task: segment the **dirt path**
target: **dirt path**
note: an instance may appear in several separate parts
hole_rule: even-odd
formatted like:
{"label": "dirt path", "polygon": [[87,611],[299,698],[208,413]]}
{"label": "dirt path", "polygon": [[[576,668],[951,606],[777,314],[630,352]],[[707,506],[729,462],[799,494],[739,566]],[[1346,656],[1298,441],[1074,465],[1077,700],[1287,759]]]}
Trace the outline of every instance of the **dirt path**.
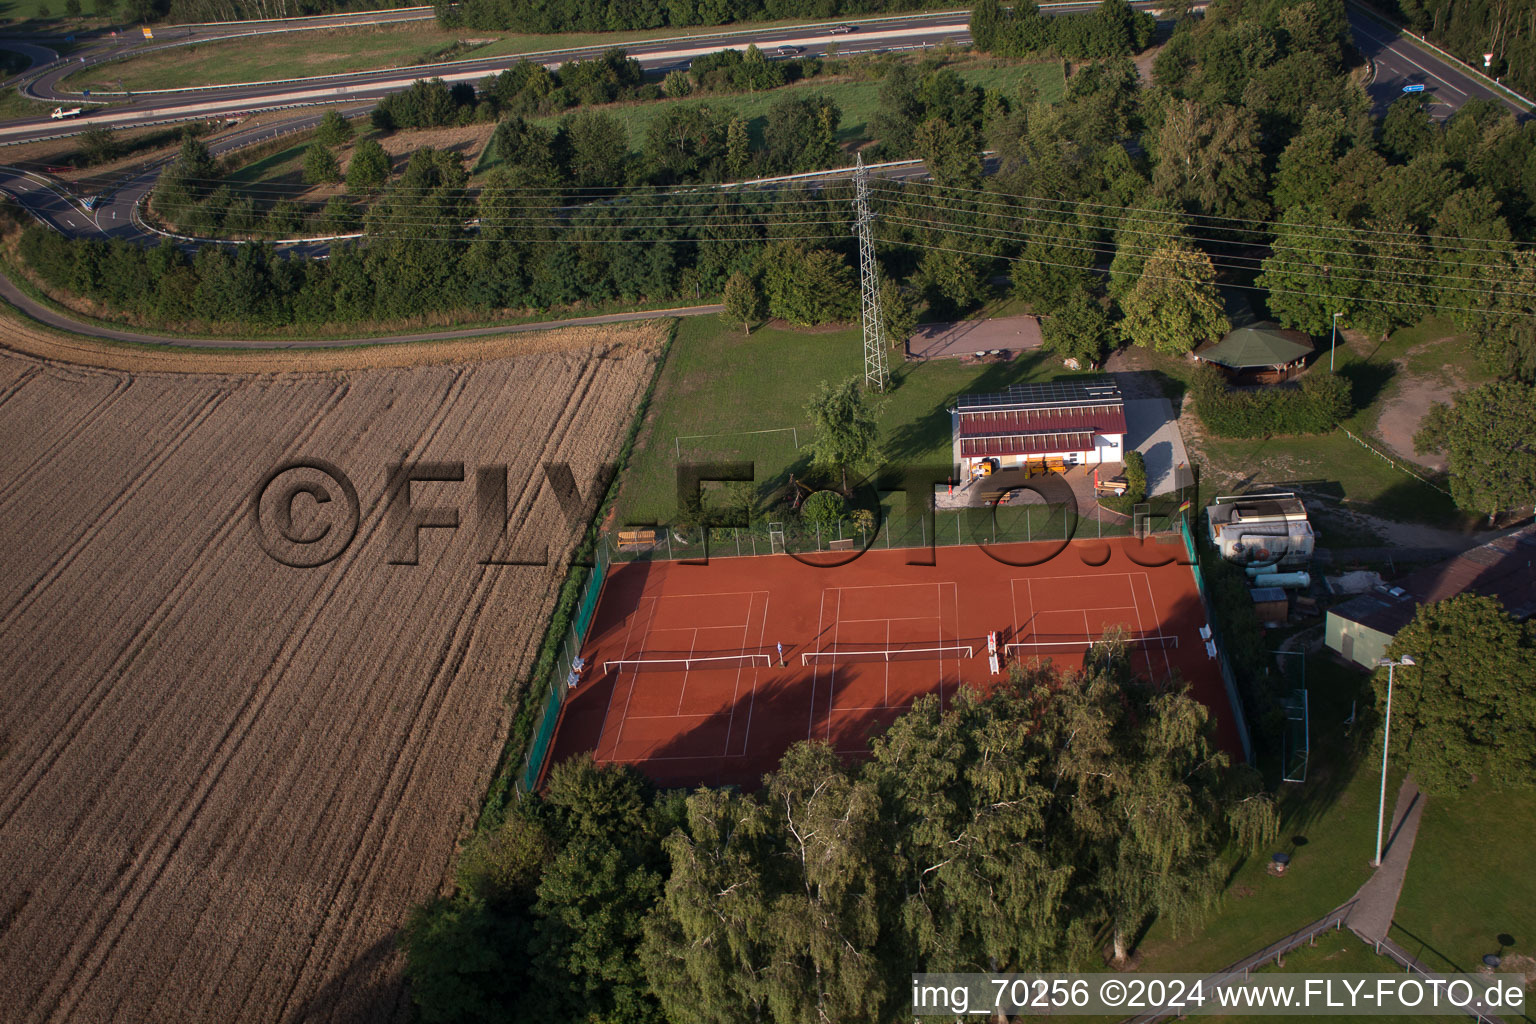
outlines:
{"label": "dirt path", "polygon": [[1421,455],[1414,450],[1413,439],[1433,403],[1449,403],[1464,384],[1456,376],[1434,377],[1423,375],[1411,375],[1404,360],[1397,360],[1399,375],[1385,401],[1377,423],[1377,432],[1385,446],[1398,455],[1436,472],[1446,470],[1446,459],[1440,454]]}

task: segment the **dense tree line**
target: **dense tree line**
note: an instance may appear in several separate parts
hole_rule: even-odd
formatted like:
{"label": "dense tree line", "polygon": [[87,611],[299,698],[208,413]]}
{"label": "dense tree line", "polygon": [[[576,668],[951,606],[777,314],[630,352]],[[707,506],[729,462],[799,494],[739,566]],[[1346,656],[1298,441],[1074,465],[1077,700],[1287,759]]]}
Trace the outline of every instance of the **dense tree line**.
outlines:
{"label": "dense tree line", "polygon": [[458,893],[418,911],[405,931],[409,980],[422,1021],[533,1020],[667,1021],[676,1024],[907,1019],[911,972],[1083,968],[1101,960],[1100,942],[1123,959],[1143,925],[1156,915],[1187,928],[1211,906],[1223,883],[1225,848],[1256,849],[1276,834],[1276,811],[1248,768],[1232,768],[1214,746],[1208,712],[1179,688],[1156,686],[1133,676],[1124,647],[1109,639],[1071,676],[1032,665],[985,699],[965,689],[946,707],[930,695],[873,741],[868,759],[852,766],[819,742],[795,745],[755,792],[703,788],[691,794],[657,793],[634,771],[575,758],[553,769],[546,790],[512,807],[503,823],[473,840],[460,860]]}
{"label": "dense tree line", "polygon": [[135,22],[150,22],[164,20],[176,23],[187,23],[297,17],[360,10],[387,9],[398,5],[384,0],[96,0],[93,10],[100,16]]}
{"label": "dense tree line", "polygon": [[803,19],[807,20],[895,13],[925,8],[922,0],[608,0],[599,3],[588,0],[439,0],[436,6],[438,22],[445,27],[466,27],[478,29],[541,33],[572,31],[589,32],[646,29],[668,26],[712,25],[755,20]]}
{"label": "dense tree line", "polygon": [[1483,54],[1493,53],[1487,72],[1528,95],[1536,91],[1536,0],[1384,0],[1381,6],[1397,15],[1412,28],[1477,68],[1483,68]]}
{"label": "dense tree line", "polygon": [[1093,59],[1132,55],[1146,49],[1156,28],[1152,14],[1137,11],[1125,0],[1103,0],[1097,10],[1087,13],[1044,16],[1034,0],[1023,0],[1005,7],[997,0],[980,0],[972,8],[970,26],[974,45],[981,50],[1002,56],[1019,57],[1048,52],[1075,59]]}
{"label": "dense tree line", "polygon": [[[96,300],[109,308],[142,319],[258,324],[272,327],[399,319],[432,312],[460,311],[481,315],[504,309],[550,309],[582,303],[666,301],[719,293],[734,272],[777,283],[768,291],[770,313],[808,324],[848,318],[856,307],[846,187],[751,195],[634,190],[612,200],[562,210],[560,195],[514,187],[498,174],[482,189],[470,191],[460,155],[425,147],[413,153],[400,177],[381,190],[361,222],[367,236],[359,243],[337,243],[325,261],[277,255],[270,246],[205,246],[191,253],[168,240],[151,249],[120,240],[69,239],[36,225],[24,231],[20,250],[28,265],[52,288]],[[171,182],[187,196],[208,190],[207,205],[220,190],[180,171]],[[188,145],[193,163],[203,150]]]}

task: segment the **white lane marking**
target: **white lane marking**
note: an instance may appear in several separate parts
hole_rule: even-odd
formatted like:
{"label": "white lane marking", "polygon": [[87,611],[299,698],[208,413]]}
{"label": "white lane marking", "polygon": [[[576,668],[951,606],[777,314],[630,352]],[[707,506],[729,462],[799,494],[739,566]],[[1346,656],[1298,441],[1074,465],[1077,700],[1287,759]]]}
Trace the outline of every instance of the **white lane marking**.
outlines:
{"label": "white lane marking", "polygon": [[1427,74],[1436,81],[1444,85],[1452,91],[1466,98],[1468,94],[1457,88],[1447,80],[1413,59],[1410,55],[1399,50],[1390,50],[1392,41],[1372,35],[1368,32],[1363,32],[1368,38],[1389,48],[1389,51],[1407,61]]}

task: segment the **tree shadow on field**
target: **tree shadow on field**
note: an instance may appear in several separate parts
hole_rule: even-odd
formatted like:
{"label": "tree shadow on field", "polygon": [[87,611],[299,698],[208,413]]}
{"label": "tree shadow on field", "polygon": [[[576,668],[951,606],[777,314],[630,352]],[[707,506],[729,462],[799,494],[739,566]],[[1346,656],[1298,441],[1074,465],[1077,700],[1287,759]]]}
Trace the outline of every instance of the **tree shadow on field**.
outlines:
{"label": "tree shadow on field", "polygon": [[322,987],[292,1010],[284,1019],[285,1024],[311,1024],[318,1021],[346,1021],[361,1024],[398,1020],[405,1016],[406,992],[397,972],[389,970],[389,960],[402,956],[397,951],[397,934],[393,933],[374,942],[339,973],[329,978]]}
{"label": "tree shadow on field", "polygon": [[1350,382],[1352,403],[1355,409],[1364,409],[1376,402],[1388,384],[1396,374],[1396,365],[1390,362],[1351,362],[1339,368],[1338,374]]}

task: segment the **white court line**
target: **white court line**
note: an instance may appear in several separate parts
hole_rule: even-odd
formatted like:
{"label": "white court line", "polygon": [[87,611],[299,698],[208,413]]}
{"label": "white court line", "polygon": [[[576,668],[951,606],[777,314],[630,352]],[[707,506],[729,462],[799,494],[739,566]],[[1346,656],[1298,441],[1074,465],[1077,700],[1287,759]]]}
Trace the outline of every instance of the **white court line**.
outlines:
{"label": "white court line", "polygon": [[[841,619],[840,622],[851,623],[878,622],[909,621],[920,621],[925,620],[934,616],[923,614],[925,615],[899,616],[886,616],[862,619],[850,618]],[[938,598],[942,601],[942,589],[938,593]]]}
{"label": "white court line", "polygon": [[[752,716],[755,706],[756,683],[758,679],[758,668],[754,662],[748,713],[740,755],[731,755],[730,739],[734,730],[734,720],[738,703],[740,677],[733,693],[731,708],[723,756],[745,756],[749,745]],[[765,598],[760,622],[759,649],[763,649],[766,633],[767,610],[771,597],[771,591],[760,591]],[[745,647],[746,630],[750,628],[751,609],[755,604],[755,596],[748,610],[749,618],[747,623],[743,628],[743,644]]]}
{"label": "white court line", "polygon": [[[831,742],[831,721],[834,709],[837,684],[837,667],[834,662],[829,671],[828,711],[826,717],[826,739]],[[840,587],[837,591],[837,601],[835,610],[833,650],[837,648],[839,642],[841,619],[841,600],[843,591]]]}
{"label": "white court line", "polygon": [[[1149,599],[1152,605],[1154,620],[1159,624],[1158,629],[1162,629],[1160,614],[1157,609],[1157,605],[1154,592],[1150,585],[1150,580],[1148,574],[1144,572],[1140,574],[1147,585]],[[1171,663],[1165,647],[1163,653],[1169,679],[1173,674]]]}
{"label": "white court line", "polygon": [[[594,761],[603,760],[616,761],[625,718],[627,717],[629,701],[632,696],[635,680],[631,677],[629,693],[626,697],[624,712],[617,722],[613,745],[613,758],[601,759],[594,751]],[[622,671],[616,678],[610,693],[610,701],[604,715],[603,727],[599,734],[599,746],[601,746],[601,737],[606,730],[608,721],[613,709],[613,700],[618,688],[619,680],[624,677]],[[627,655],[631,650],[630,643],[634,628],[641,616],[636,615],[631,619],[626,631],[623,653]],[[646,618],[648,633],[649,629],[648,623],[654,616],[657,603],[660,599],[654,595],[639,599],[650,602],[648,614]]]}
{"label": "white court line", "polygon": [[[811,683],[812,687],[809,701],[807,739],[813,739],[814,733],[814,720],[816,712],[815,695],[820,674],[820,665],[818,664],[813,670]],[[828,589],[824,588],[819,601],[817,630],[815,636],[819,643],[819,638],[823,636],[824,626],[825,601]]]}
{"label": "white court line", "polygon": [[[688,677],[690,670],[685,663],[682,681],[680,688],[678,704],[676,715],[680,715],[686,692]],[[699,627],[692,627],[692,637],[690,641],[690,648],[688,654],[690,660],[696,650]],[[707,627],[711,629],[720,627]],[[738,666],[738,674],[740,671],[740,666]]]}
{"label": "white court line", "polygon": [[[1137,631],[1143,635],[1147,635],[1139,606],[1139,596],[1135,593],[1133,584],[1133,599],[1136,599],[1137,603],[1136,613],[1137,617]],[[1142,650],[1142,654],[1144,658],[1149,681],[1154,681],[1153,678],[1152,656],[1149,650]],[[1166,661],[1166,652],[1164,652],[1165,656]]]}

